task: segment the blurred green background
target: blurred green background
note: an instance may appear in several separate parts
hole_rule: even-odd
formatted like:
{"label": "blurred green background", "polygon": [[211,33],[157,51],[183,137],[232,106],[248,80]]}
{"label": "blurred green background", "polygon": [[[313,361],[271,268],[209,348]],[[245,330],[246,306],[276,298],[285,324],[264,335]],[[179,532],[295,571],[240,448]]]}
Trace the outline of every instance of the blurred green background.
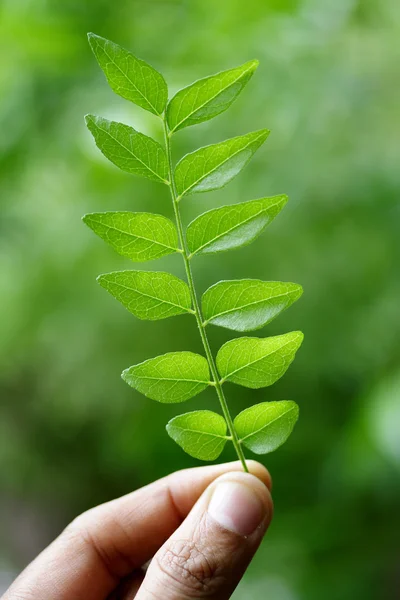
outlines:
{"label": "blurred green background", "polygon": [[[3,0],[0,4],[0,296],[1,307],[0,330],[0,590],[77,513],[175,470],[197,464],[167,437],[163,426],[180,408],[154,404],[122,383],[119,374],[127,366],[168,350],[202,350],[191,316],[150,323],[136,320],[94,282],[97,273],[131,267],[79,222],[85,212],[107,210],[145,210],[172,215],[167,188],[121,173],[101,156],[84,126],[83,115],[89,112],[129,123],[151,136],[162,137],[156,118],[112,94],[89,49],[85,32],[93,31],[127,47],[163,72],[172,92],[198,78],[258,57],[260,69],[233,107],[213,121],[181,131],[174,137],[175,158],[200,146],[263,127],[272,129],[271,137],[242,174],[222,191],[188,198],[183,207],[185,221],[212,207],[279,193],[289,193],[290,203],[262,237],[242,250],[195,260],[194,271],[200,292],[219,279],[246,277],[299,282],[305,287],[304,298],[261,332],[262,336],[300,329],[305,332],[305,343],[284,379],[271,388],[255,391],[228,385],[226,389],[233,413],[263,400],[294,399],[300,404],[301,417],[289,442],[276,453],[262,459],[274,475],[275,523],[235,596],[236,600],[362,600],[399,598],[400,584],[400,302],[399,114],[400,98],[400,3],[396,0],[117,0]],[[184,275],[179,255],[160,260],[153,268]],[[190,401],[187,408],[216,407],[212,390]],[[214,350],[233,335],[225,329],[209,329]],[[229,448],[222,459],[235,458]]]}

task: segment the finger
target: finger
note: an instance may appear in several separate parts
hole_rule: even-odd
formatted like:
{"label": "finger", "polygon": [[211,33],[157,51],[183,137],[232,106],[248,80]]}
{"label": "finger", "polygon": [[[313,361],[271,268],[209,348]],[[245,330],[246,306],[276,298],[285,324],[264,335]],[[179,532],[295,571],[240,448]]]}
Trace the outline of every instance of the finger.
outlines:
{"label": "finger", "polygon": [[110,596],[108,596],[107,600],[130,600],[134,599],[143,581],[145,573],[142,569],[136,571],[130,576],[124,579],[118,586]]}
{"label": "finger", "polygon": [[259,545],[272,517],[272,500],[268,489],[261,481],[252,475],[238,472],[223,475],[208,488],[184,522],[157,553],[150,565],[142,585],[135,600],[189,600],[195,598],[203,598],[223,600],[230,598]]}
{"label": "finger", "polygon": [[[222,465],[210,466],[180,471],[119,499],[95,508],[77,518],[23,573],[10,588],[2,600],[13,600],[19,597],[46,600],[71,600],[97,600],[110,594],[120,581],[151,558],[157,550],[181,523],[208,485],[221,474],[242,469],[239,462]],[[257,462],[248,461],[249,469],[267,484],[271,484],[270,477],[266,469]]]}

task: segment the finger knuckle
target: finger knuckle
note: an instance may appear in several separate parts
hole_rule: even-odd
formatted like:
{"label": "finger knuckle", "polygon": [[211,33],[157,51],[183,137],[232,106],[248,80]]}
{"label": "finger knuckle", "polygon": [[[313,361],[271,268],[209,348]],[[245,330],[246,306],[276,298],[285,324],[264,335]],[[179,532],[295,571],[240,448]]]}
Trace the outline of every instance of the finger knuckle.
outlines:
{"label": "finger knuckle", "polygon": [[225,579],[217,557],[210,548],[206,548],[198,541],[181,539],[168,542],[162,550],[156,557],[160,569],[167,577],[171,585],[182,589],[191,597],[205,597],[213,594],[223,586]]}
{"label": "finger knuckle", "polygon": [[91,514],[89,510],[74,519],[67,527],[64,531],[64,538],[77,547],[82,546],[87,549],[87,548],[96,553],[102,564],[106,566],[107,569],[111,571],[114,555],[113,551],[114,549],[112,544],[102,544],[96,531],[96,527],[94,527],[91,518]]}
{"label": "finger knuckle", "polygon": [[83,531],[87,530],[88,520],[88,516],[91,512],[87,511],[82,513],[77,516],[68,524],[64,530],[64,535],[74,538],[76,537],[80,537]]}

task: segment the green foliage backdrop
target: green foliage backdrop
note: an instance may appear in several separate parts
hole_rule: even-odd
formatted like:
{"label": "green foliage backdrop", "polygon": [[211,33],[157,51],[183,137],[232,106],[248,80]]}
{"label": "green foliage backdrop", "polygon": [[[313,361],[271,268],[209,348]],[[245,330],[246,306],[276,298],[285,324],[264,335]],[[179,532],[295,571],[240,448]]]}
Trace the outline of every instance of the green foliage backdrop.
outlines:
{"label": "green foliage backdrop", "polygon": [[[398,589],[400,470],[400,382],[399,351],[400,173],[398,166],[400,85],[399,70],[400,4],[395,0],[218,0],[43,1],[4,0],[0,5],[0,306],[0,512],[0,572],[18,570],[80,510],[128,491],[170,471],[197,463],[169,441],[163,426],[175,413],[174,406],[155,406],[119,380],[122,369],[155,354],[185,349],[202,352],[191,316],[151,323],[136,321],[95,283],[97,273],[131,267],[130,261],[114,254],[79,221],[82,214],[102,210],[140,210],[171,215],[168,189],[118,171],[98,153],[84,125],[82,114],[92,113],[128,123],[144,133],[161,140],[157,119],[117,97],[109,90],[86,42],[87,30],[119,42],[163,72],[174,91],[198,78],[258,57],[260,65],[249,92],[215,120],[181,132],[175,142],[177,157],[200,146],[264,127],[271,129],[270,139],[231,187],[205,195],[193,196],[183,209],[186,223],[203,210],[267,195],[287,193],[291,199],[279,218],[250,247],[218,256],[218,272],[209,256],[198,256],[195,267],[201,292],[218,280],[243,277],[302,282],[305,296],[266,329],[268,336],[298,328],[305,332],[305,343],[285,377],[270,390],[248,390],[228,384],[233,414],[257,402],[294,397],[300,406],[300,419],[291,438],[279,452],[264,459],[274,478],[276,520],[236,597],[278,600],[393,599]],[[178,255],[161,258],[157,267],[183,277]],[[192,401],[192,408],[214,409],[215,403],[211,389]],[[209,328],[214,350],[233,336],[227,330]],[[222,457],[235,458],[227,447]]]}

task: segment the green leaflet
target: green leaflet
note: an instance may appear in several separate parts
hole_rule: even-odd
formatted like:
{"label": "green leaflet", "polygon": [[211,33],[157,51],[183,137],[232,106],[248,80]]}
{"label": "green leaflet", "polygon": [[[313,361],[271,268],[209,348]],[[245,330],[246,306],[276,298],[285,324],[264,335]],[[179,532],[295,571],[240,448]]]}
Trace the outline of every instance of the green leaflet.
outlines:
{"label": "green leaflet", "polygon": [[86,214],[83,219],[86,225],[111,246],[120,254],[134,261],[139,262],[153,260],[178,251],[178,237],[175,225],[170,220],[163,216],[144,212],[106,212]]}
{"label": "green leaflet", "polygon": [[142,362],[123,371],[122,377],[126,383],[151,399],[164,403],[179,403],[187,400],[203,391],[210,383],[209,367],[206,359],[200,355],[189,352],[173,352]]}
{"label": "green leaflet", "polygon": [[187,228],[187,243],[191,255],[198,254],[213,253],[225,251],[243,246],[253,241],[277,215],[285,205],[288,199],[285,195],[257,199],[229,206],[224,206],[204,213],[192,221]]}
{"label": "green leaflet", "polygon": [[167,120],[169,129],[173,132],[188,126],[197,124],[210,119],[227,110],[240,93],[251,77],[258,65],[258,60],[252,60],[236,68],[221,72],[215,75],[201,79],[179,91],[169,103],[167,109]]}
{"label": "green leaflet", "polygon": [[207,461],[214,460],[219,457],[227,441],[227,426],[225,420],[222,416],[207,410],[200,410],[187,413],[176,417],[169,421],[166,427],[168,433],[173,440],[187,453],[191,456],[198,459]]}
{"label": "green leaflet", "polygon": [[164,150],[158,142],[127,125],[92,115],[87,115],[85,119],[87,127],[92,134],[96,144],[105,157],[122,170],[131,174],[141,175],[158,182],[169,184],[167,158]]}
{"label": "green leaflet", "polygon": [[115,93],[124,98],[157,115],[161,115],[165,108],[168,96],[167,85],[162,75],[144,61],[137,58],[120,46],[106,39],[89,32],[88,37],[91,48],[100,66],[104,73],[111,88]]}
{"label": "green leaflet", "polygon": [[177,192],[179,197],[189,193],[204,192],[218,189],[224,186],[236,176],[249,161],[258,148],[264,143],[270,132],[264,129],[201,148],[183,157],[175,169],[175,181]]}
{"label": "green leaflet", "polygon": [[222,281],[215,284],[204,293],[202,299],[202,310],[205,324],[210,323],[238,331],[248,331],[261,328],[287,308],[301,296],[302,288],[299,284],[278,282],[268,282],[252,279],[243,280]]}
{"label": "green leaflet", "polygon": [[192,312],[189,288],[185,282],[173,275],[163,272],[154,272],[127,270],[100,275],[97,279],[98,283],[120,302],[133,314],[139,319],[148,320],[157,320],[176,315]]}
{"label": "green leaflet", "polygon": [[245,337],[232,340],[223,345],[219,351],[216,360],[218,369],[223,381],[229,381],[253,389],[269,386],[276,382],[286,372],[303,340],[303,334],[297,331],[282,335],[266,338],[255,338]]}
{"label": "green leaflet", "polygon": [[244,410],[235,418],[234,423],[235,428],[242,444],[256,454],[265,454],[274,451],[286,441],[291,433],[298,418],[299,413],[299,409],[296,403],[292,401],[280,401],[276,402],[266,402],[256,405]]}

